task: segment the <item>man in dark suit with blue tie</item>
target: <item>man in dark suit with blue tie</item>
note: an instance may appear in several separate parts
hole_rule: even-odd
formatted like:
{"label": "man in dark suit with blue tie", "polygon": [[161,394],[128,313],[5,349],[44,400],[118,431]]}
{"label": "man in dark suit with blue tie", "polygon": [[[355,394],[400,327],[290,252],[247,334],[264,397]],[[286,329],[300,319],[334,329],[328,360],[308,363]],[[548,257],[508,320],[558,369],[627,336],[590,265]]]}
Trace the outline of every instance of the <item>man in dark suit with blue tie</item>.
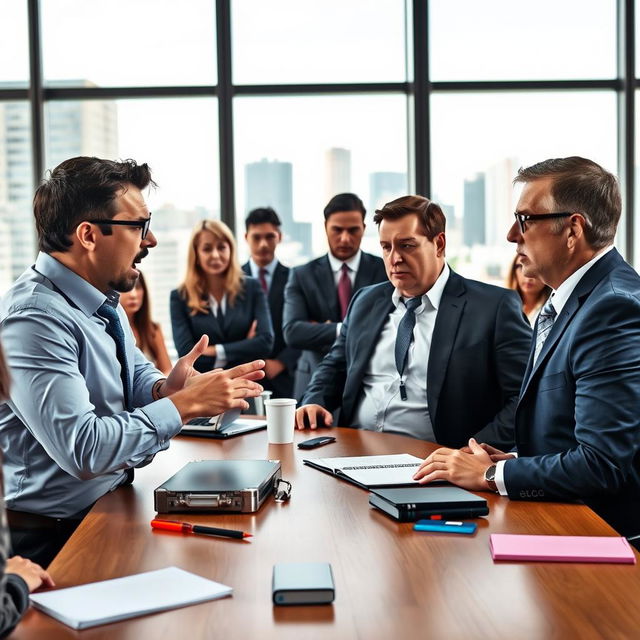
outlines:
{"label": "man in dark suit with blue tie", "polygon": [[292,397],[294,374],[300,351],[285,344],[282,329],[282,322],[284,299],[284,292],[290,269],[279,262],[275,255],[275,250],[281,239],[281,222],[276,212],[270,207],[253,209],[245,220],[246,231],[245,236],[251,255],[250,259],[242,266],[243,272],[259,281],[267,296],[274,332],[274,344],[271,355],[265,361],[265,377],[261,383],[264,388],[273,392],[273,397]]}
{"label": "man in dark suit with blue tie", "polygon": [[508,240],[516,243],[526,277],[537,276],[554,290],[536,322],[534,341],[516,412],[516,441],[518,457],[470,441],[467,452],[440,449],[427,458],[415,477],[424,482],[443,478],[466,488],[496,490],[512,499],[582,501],[638,547],[640,523],[640,277],[615,250],[613,242],[621,211],[621,198],[617,178],[592,161],[577,157],[548,160],[519,171],[515,181],[524,185]]}
{"label": "man in dark suit with blue tie", "polygon": [[513,446],[513,416],[532,335],[522,313],[519,298],[514,291],[466,279],[452,271],[445,261],[445,217],[437,204],[421,196],[406,196],[389,203],[375,214],[374,220],[379,226],[379,237],[389,281],[360,290],[353,299],[338,339],[315,372],[296,417],[299,428],[316,427],[319,418],[327,425],[332,423],[330,411],[340,406],[339,424],[381,431],[391,431],[452,446],[463,446],[474,433],[485,442]]}
{"label": "man in dark suit with blue tie", "polygon": [[306,389],[312,374],[337,337],[352,295],[363,287],[384,281],[386,277],[383,263],[380,258],[361,251],[360,246],[365,227],[364,220],[366,211],[360,198],[351,193],[342,193],[333,197],[324,209],[325,225],[329,247],[329,253],[302,266],[292,269],[286,289],[283,323],[284,337],[289,346],[302,350],[295,376],[294,397],[300,401]]}

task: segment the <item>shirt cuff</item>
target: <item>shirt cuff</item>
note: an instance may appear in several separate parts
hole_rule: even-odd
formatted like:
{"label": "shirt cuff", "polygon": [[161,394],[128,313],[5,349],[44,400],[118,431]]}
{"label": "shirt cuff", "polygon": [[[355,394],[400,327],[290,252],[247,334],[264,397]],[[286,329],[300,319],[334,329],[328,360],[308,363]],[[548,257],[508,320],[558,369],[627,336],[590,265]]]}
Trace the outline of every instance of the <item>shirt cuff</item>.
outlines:
{"label": "shirt cuff", "polygon": [[340,322],[336,324],[336,337],[339,337],[341,329],[343,323],[341,322]]}
{"label": "shirt cuff", "polygon": [[216,350],[216,354],[215,367],[220,368],[224,367],[227,363],[227,359],[225,350],[223,344],[216,344],[215,346]]}
{"label": "shirt cuff", "polygon": [[504,470],[505,460],[501,460],[496,463],[496,469],[495,478],[494,478],[498,491],[501,496],[508,496],[508,493],[506,489],[504,478]]}
{"label": "shirt cuff", "polygon": [[158,443],[164,448],[168,447],[168,440],[181,431],[183,425],[181,416],[173,402],[167,397],[153,402],[145,406],[140,408],[147,416],[155,429],[158,439]]}

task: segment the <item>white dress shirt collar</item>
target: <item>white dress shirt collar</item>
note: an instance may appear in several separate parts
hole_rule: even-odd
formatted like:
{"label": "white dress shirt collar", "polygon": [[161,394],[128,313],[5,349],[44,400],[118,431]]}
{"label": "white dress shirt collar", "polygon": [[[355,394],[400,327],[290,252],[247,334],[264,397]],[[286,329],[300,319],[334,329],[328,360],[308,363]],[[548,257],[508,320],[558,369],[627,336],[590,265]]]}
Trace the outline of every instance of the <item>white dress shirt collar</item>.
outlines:
{"label": "white dress shirt collar", "polygon": [[[273,257],[275,258],[268,264],[262,268],[266,269],[268,277],[273,277],[274,272],[277,266],[278,262],[277,258]],[[256,264],[252,258],[250,258],[249,262],[251,274],[252,277],[258,279],[261,267]]]}
{"label": "white dress shirt collar", "polygon": [[360,249],[356,254],[348,260],[342,261],[337,258],[329,251],[327,255],[330,263],[331,268],[334,274],[340,271],[344,262],[354,274],[359,268],[362,252]]}
{"label": "white dress shirt collar", "polygon": [[613,244],[595,255],[592,259],[577,270],[566,279],[551,295],[551,303],[555,310],[557,315],[559,315],[578,283],[589,269],[600,259],[614,248]]}
{"label": "white dress shirt collar", "polygon": [[[450,269],[445,261],[444,267],[433,286],[422,296],[422,301],[424,304],[426,298],[428,299],[435,310],[438,310],[441,301],[442,295],[450,274]],[[399,290],[396,287],[392,295],[392,301],[395,307],[397,307],[403,297]]]}

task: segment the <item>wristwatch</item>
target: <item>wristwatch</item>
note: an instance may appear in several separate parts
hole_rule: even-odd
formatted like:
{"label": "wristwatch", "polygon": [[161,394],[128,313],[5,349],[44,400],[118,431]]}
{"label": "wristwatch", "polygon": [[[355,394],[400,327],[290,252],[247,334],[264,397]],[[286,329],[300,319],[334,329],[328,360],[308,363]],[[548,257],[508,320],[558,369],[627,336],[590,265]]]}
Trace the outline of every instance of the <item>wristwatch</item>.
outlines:
{"label": "wristwatch", "polygon": [[498,489],[495,480],[497,465],[493,464],[486,469],[484,475],[484,480],[488,483],[489,489],[497,493],[498,493]]}

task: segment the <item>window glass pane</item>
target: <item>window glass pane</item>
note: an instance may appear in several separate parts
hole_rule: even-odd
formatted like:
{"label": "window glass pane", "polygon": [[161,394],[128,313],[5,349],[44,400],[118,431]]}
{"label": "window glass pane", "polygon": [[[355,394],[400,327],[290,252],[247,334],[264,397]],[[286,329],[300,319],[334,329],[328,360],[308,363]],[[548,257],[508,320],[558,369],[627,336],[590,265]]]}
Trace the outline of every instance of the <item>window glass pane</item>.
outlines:
{"label": "window glass pane", "polygon": [[[237,229],[244,229],[244,217],[249,210],[261,206],[274,206],[282,221],[285,239],[279,249],[280,258],[288,265],[299,264],[326,251],[323,210],[329,199],[338,192],[353,191],[361,197],[367,210],[367,226],[362,248],[379,255],[377,231],[372,221],[373,210],[381,204],[407,192],[407,105],[405,96],[367,96],[276,98],[239,98],[235,100]],[[240,243],[245,257],[247,249]]]}
{"label": "window glass pane", "polygon": [[447,207],[448,229],[447,255],[454,268],[469,277],[502,283],[516,247],[506,241],[506,234],[514,220],[513,216],[518,198],[518,190],[511,185],[519,167],[530,165],[548,158],[578,155],[592,159],[612,172],[617,173],[616,115],[616,97],[614,92],[598,92],[437,94],[432,97],[431,124],[433,171],[433,198]]}
{"label": "window glass pane", "polygon": [[85,86],[124,86],[209,85],[216,83],[215,24],[215,3],[211,0],[189,0],[188,4],[169,0],[111,0],[104,2],[81,0],[48,0],[41,3],[44,77],[49,85],[62,80],[65,84]]}
{"label": "window glass pane", "polygon": [[232,6],[233,81],[238,84],[262,84],[360,82],[400,82],[406,80],[405,43],[405,2],[397,0],[376,0],[375,7],[367,0],[306,0],[302,2],[296,0],[233,0]]}
{"label": "window glass pane", "polygon": [[32,212],[33,184],[30,121],[30,112],[27,102],[0,102],[0,293],[4,292],[26,267],[33,263],[35,252],[35,231]]}
{"label": "window glass pane", "polygon": [[27,86],[29,77],[27,3],[22,0],[3,0],[0,4],[0,89],[10,87],[14,88]]}
{"label": "window glass pane", "polygon": [[169,345],[173,348],[168,304],[170,291],[178,286],[184,274],[188,241],[193,226],[203,218],[220,218],[217,117],[217,100],[199,98],[107,101],[57,101],[47,103],[45,115],[47,168],[52,168],[65,159],[79,155],[95,155],[112,159],[129,158],[148,163],[158,187],[144,194],[153,216],[151,228],[159,243],[140,264],[149,284],[154,320],[161,322],[164,335]]}
{"label": "window glass pane", "polygon": [[429,22],[430,44],[430,72],[432,81],[481,80],[509,80],[611,78],[616,76],[616,0],[539,0],[534,3],[505,0],[431,0]]}

